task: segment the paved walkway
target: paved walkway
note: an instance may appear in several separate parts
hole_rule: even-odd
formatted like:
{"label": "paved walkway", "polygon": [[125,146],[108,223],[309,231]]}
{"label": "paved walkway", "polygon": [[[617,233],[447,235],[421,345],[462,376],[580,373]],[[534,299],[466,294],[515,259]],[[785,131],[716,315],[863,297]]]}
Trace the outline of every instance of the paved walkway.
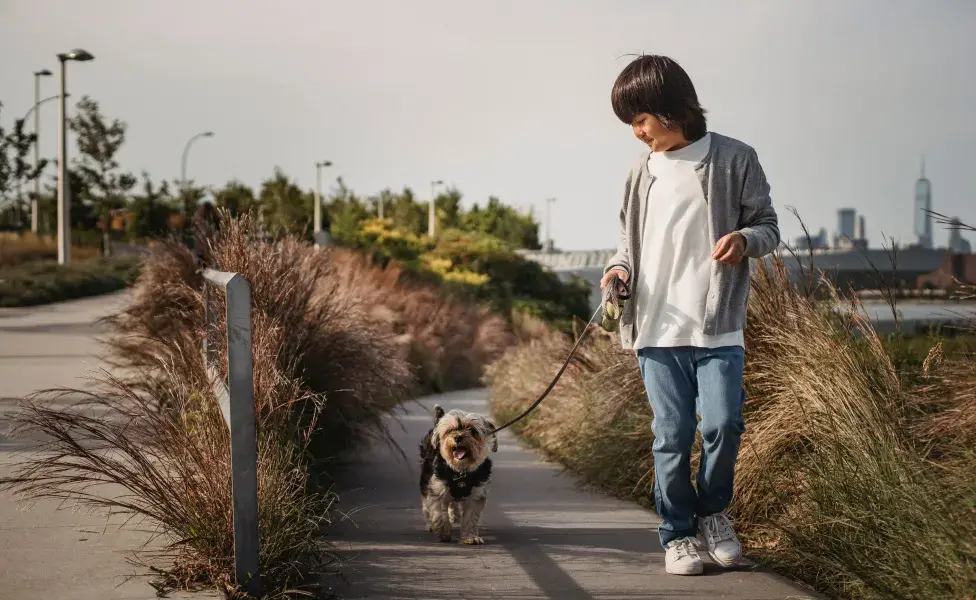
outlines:
{"label": "paved walkway", "polygon": [[554,467],[540,462],[532,452],[520,448],[508,431],[500,435],[499,451],[494,456],[493,485],[480,529],[487,545],[475,547],[438,543],[424,530],[419,501],[419,442],[433,421],[429,412],[435,401],[448,410],[455,408],[484,413],[488,410],[486,391],[454,393],[409,405],[401,426],[393,425],[396,441],[407,454],[407,462],[392,448],[378,447],[337,472],[342,509],[351,512],[333,540],[350,561],[346,568],[348,582],[334,588],[341,598],[379,600],[420,599],[478,600],[488,598],[571,600],[617,600],[663,598],[715,598],[760,600],[811,599],[818,596],[773,574],[749,567],[727,572],[707,562],[704,576],[677,577],[664,574],[663,555],[656,538],[657,516],[632,504],[580,490],[573,480]]}
{"label": "paved walkway", "polygon": [[[579,490],[573,481],[520,447],[504,432],[495,459],[495,482],[481,529],[488,545],[481,547],[439,544],[424,531],[419,506],[417,444],[431,423],[430,400],[409,404],[400,426],[393,424],[396,441],[408,455],[406,461],[392,448],[377,447],[340,471],[341,509],[349,513],[333,538],[349,560],[344,570],[349,581],[333,588],[348,600],[519,598],[564,600],[674,598],[802,599],[813,595],[774,575],[749,569],[727,572],[710,566],[703,577],[679,578],[663,575],[663,556],[656,542],[656,516],[633,505]],[[130,527],[119,529],[120,519],[61,510],[52,501],[28,505],[0,492],[0,599],[66,598],[81,600],[148,600],[156,596],[144,578],[125,579],[137,570],[126,562],[131,550],[144,544],[148,534]],[[36,441],[7,438],[9,418],[16,408],[13,398],[53,386],[85,386],[81,377],[98,367],[96,337],[104,332],[94,321],[119,307],[124,294],[35,308],[0,310],[0,474],[7,474],[17,452],[30,452]],[[487,393],[479,391],[442,396],[436,400],[446,407],[486,412]],[[215,598],[215,594],[175,595],[170,597]]]}
{"label": "paved walkway", "polygon": [[[145,544],[149,534],[130,526],[120,529],[121,519],[68,510],[58,510],[57,502],[45,501],[29,504],[6,492],[0,492],[0,600],[66,599],[77,600],[149,600],[157,597],[145,578],[126,579],[138,570],[126,562],[132,550]],[[87,387],[84,376],[100,366],[95,355],[100,351],[97,337],[106,331],[95,321],[117,309],[125,299],[124,293],[25,309],[0,309],[0,476],[10,473],[11,465],[36,445],[36,441],[8,437],[11,416],[17,409],[15,399],[39,390],[61,386],[79,388]],[[191,596],[175,594],[171,598],[192,597],[197,598],[218,597],[212,594]]]}

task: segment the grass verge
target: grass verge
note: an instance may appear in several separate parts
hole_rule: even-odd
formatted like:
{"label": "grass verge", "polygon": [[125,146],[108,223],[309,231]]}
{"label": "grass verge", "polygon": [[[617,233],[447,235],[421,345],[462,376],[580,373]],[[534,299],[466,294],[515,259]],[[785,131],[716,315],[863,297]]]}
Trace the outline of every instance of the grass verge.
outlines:
{"label": "grass verge", "polygon": [[90,259],[61,265],[54,261],[30,261],[11,266],[0,266],[0,307],[25,307],[104,294],[124,289],[134,283],[139,274],[140,264],[137,258]]}
{"label": "grass verge", "polygon": [[[937,343],[914,373],[900,371],[918,363],[892,360],[892,346],[853,312],[846,320],[790,287],[782,265],[760,270],[753,281],[746,345],[747,430],[740,449],[733,514],[751,557],[836,598],[905,599],[969,597],[976,585],[976,457],[973,434],[976,415],[976,361],[970,348],[946,355]],[[595,333],[551,396],[518,432],[527,440],[590,483],[647,505],[653,483],[651,415],[633,353],[620,350],[617,335]],[[556,333],[522,343],[489,370],[494,410],[501,415],[515,412],[532,400],[564,358],[570,342]]]}
{"label": "grass verge", "polygon": [[[484,363],[497,357],[511,339],[504,320],[477,307],[404,282],[396,268],[378,269],[348,250],[318,251],[291,238],[268,242],[247,217],[223,222],[208,248],[214,269],[241,273],[251,283],[255,400],[257,408],[261,567],[270,597],[286,597],[314,590],[316,578],[336,558],[320,535],[328,532],[335,495],[315,478],[316,467],[360,444],[388,438],[384,417],[412,393],[478,384]],[[107,342],[111,372],[102,374],[85,410],[53,410],[46,400],[76,391],[58,389],[26,402],[20,427],[52,440],[0,484],[32,498],[47,497],[132,514],[159,532],[155,551],[138,552],[135,559],[155,575],[151,581],[162,593],[178,588],[215,587],[233,595],[233,524],[227,431],[210,387],[199,347],[204,332],[202,278],[192,252],[181,244],[161,243],[148,255],[126,310],[108,320],[117,333]],[[224,357],[222,299],[212,293],[213,311],[222,317],[209,337]],[[90,404],[99,406],[98,416],[91,416]]]}

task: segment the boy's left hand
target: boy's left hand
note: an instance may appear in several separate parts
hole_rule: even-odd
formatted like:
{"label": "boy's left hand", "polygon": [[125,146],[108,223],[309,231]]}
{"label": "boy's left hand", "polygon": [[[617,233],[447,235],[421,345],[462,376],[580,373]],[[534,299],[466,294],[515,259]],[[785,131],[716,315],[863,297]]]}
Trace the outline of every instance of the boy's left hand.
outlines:
{"label": "boy's left hand", "polygon": [[738,232],[733,232],[721,238],[716,244],[713,253],[712,258],[725,264],[732,265],[740,263],[744,257],[746,246],[746,241],[744,236]]}

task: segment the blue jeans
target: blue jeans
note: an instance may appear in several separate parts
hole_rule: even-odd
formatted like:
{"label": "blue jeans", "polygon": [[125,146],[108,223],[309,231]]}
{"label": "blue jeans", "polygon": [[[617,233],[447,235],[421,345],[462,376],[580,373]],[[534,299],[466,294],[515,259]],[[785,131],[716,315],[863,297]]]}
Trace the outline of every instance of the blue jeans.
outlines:
{"label": "blue jeans", "polygon": [[[662,521],[659,527],[660,542],[665,546],[675,538],[696,536],[698,518],[724,511],[732,500],[735,465],[741,436],[746,428],[741,410],[745,397],[743,382],[744,351],[742,347],[731,346],[712,349],[695,347],[643,348],[638,353],[640,369],[653,412],[652,428],[655,438],[653,444],[655,476],[654,490],[656,510]],[[691,481],[690,461],[696,428],[700,428],[703,442],[696,490]],[[696,411],[702,418],[697,424]]]}

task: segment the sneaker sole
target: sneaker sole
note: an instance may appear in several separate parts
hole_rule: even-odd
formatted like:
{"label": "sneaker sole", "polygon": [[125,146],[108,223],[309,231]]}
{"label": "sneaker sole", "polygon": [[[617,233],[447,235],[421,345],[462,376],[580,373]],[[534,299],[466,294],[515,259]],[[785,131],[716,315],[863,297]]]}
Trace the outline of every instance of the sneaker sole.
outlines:
{"label": "sneaker sole", "polygon": [[700,536],[696,537],[698,549],[705,551],[713,562],[725,568],[730,568],[735,567],[741,564],[742,560],[741,556],[731,561],[725,561],[720,559],[709,549],[706,541]]}
{"label": "sneaker sole", "polygon": [[717,564],[725,568],[730,568],[738,566],[741,562],[741,557],[730,561],[725,561],[720,559],[714,554],[706,549],[706,551],[711,560]]}
{"label": "sneaker sole", "polygon": [[688,576],[699,575],[703,573],[703,564],[699,563],[697,567],[686,569],[672,569],[672,567],[666,567],[666,573],[673,575],[684,576]]}

